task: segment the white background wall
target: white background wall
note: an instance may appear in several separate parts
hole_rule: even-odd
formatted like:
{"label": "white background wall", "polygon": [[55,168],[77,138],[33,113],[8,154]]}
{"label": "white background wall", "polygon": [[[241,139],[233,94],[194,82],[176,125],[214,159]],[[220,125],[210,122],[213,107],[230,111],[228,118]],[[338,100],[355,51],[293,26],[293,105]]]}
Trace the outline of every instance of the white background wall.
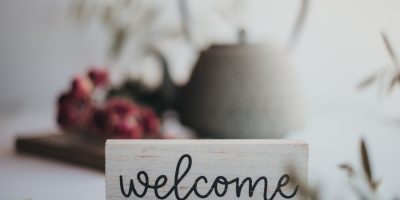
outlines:
{"label": "white background wall", "polygon": [[59,1],[41,0],[28,1],[20,0],[0,0],[0,42],[0,108],[6,110],[17,107],[36,105],[48,105],[53,103],[55,97],[62,89],[66,87],[73,74],[78,73],[89,64],[100,62],[102,55],[101,53],[103,48],[101,32],[88,31],[81,33],[66,15],[68,1],[64,0]]}
{"label": "white background wall", "polygon": [[[17,106],[33,104],[38,105],[51,104],[56,94],[66,86],[71,76],[82,71],[89,64],[103,62],[106,35],[102,33],[100,29],[90,28],[83,31],[72,22],[66,12],[69,0],[54,1],[44,0],[25,1],[21,0],[0,0],[0,108],[4,110]],[[400,2],[393,0],[374,1],[354,0],[319,0],[311,2],[309,15],[299,45],[293,55],[293,62],[298,70],[306,90],[307,96],[329,100],[331,95],[347,97],[354,94],[354,85],[362,78],[389,61],[381,41],[379,31],[383,30],[387,32],[396,49],[400,49],[399,24],[400,15],[397,11],[400,7]],[[248,28],[252,39],[256,41],[272,41],[279,44],[283,44],[287,36],[297,10],[298,1],[280,0],[265,1],[263,6],[255,6],[254,10],[249,17],[250,24]],[[196,14],[204,12],[203,16],[207,16],[207,9],[196,8]]]}
{"label": "white background wall", "polygon": [[[28,105],[47,105],[52,103],[55,96],[61,89],[66,87],[71,76],[76,73],[82,72],[84,67],[90,64],[98,64],[103,62],[106,36],[99,28],[88,28],[83,30],[74,24],[66,12],[69,0],[52,1],[48,0],[35,0],[31,1],[15,0],[0,0],[0,106],[1,110]],[[318,0],[311,2],[308,18],[299,45],[293,53],[293,63],[298,71],[307,97],[322,102],[330,101],[332,96],[339,97],[346,99],[355,95],[354,87],[358,81],[389,61],[379,34],[380,29],[386,31],[394,46],[400,51],[400,37],[399,14],[400,2],[393,0]],[[298,1],[286,0],[267,0],[260,6],[256,5],[251,8],[252,12],[248,17],[249,25],[248,30],[253,41],[271,41],[278,44],[283,44],[287,37],[295,15],[297,11]],[[209,17],[208,9],[196,6],[194,13]],[[218,30],[218,25],[211,28]]]}

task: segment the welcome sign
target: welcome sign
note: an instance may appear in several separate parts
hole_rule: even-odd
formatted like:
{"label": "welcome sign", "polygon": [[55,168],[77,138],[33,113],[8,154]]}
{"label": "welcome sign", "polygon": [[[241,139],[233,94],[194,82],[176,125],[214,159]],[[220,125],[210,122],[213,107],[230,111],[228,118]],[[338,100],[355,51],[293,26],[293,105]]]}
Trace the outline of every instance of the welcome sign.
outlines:
{"label": "welcome sign", "polygon": [[[106,200],[135,199],[153,200],[158,199],[182,200],[191,199],[251,199],[270,200],[277,199],[306,199],[301,193],[300,185],[296,181],[307,182],[308,172],[308,145],[302,142],[287,140],[108,140],[106,144]],[[289,172],[289,167],[297,172],[295,181],[294,176]]]}

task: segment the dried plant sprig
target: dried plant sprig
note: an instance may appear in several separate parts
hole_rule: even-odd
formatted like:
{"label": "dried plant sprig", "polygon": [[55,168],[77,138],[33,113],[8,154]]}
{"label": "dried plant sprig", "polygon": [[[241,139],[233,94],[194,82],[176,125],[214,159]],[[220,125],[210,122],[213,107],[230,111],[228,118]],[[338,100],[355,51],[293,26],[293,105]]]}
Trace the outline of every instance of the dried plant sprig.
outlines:
{"label": "dried plant sprig", "polygon": [[381,181],[379,180],[374,180],[371,168],[371,163],[368,152],[366,144],[364,140],[365,139],[362,139],[360,145],[361,150],[361,154],[363,166],[364,171],[367,177],[368,183],[370,187],[373,191],[375,191],[377,190],[379,186]]}
{"label": "dried plant sprig", "polygon": [[[360,154],[362,165],[363,173],[365,174],[367,183],[366,184],[369,188],[372,194],[376,193],[381,181],[379,180],[374,179],[373,173],[371,167],[372,166],[366,143],[364,139],[360,139]],[[351,180],[355,179],[356,174],[353,167],[351,165],[347,164],[340,164],[339,168],[346,171],[350,180]],[[365,193],[361,187],[356,185],[352,185],[354,192],[358,195],[360,199],[374,199],[367,194],[365,194]]]}
{"label": "dried plant sprig", "polygon": [[368,182],[371,183],[373,178],[372,177],[372,173],[370,163],[369,156],[368,154],[366,145],[364,139],[361,139],[360,145],[360,149],[362,162],[363,169],[367,177]]}
{"label": "dried plant sprig", "polygon": [[300,180],[299,173],[294,169],[293,165],[289,165],[288,167],[287,165],[287,170],[291,177],[292,182],[298,184],[299,188],[300,195],[301,195],[307,199],[310,200],[319,200],[321,195],[320,194],[320,189],[318,185],[318,183],[315,187],[311,187],[308,183],[301,179]]}
{"label": "dried plant sprig", "polygon": [[341,169],[346,171],[349,177],[353,177],[355,173],[354,174],[354,170],[353,168],[350,164],[342,163],[344,164],[340,164],[339,167]]}
{"label": "dried plant sprig", "polygon": [[[382,200],[378,196],[377,190],[382,180],[376,180],[374,177],[373,172],[371,168],[372,164],[370,160],[370,156],[368,152],[368,148],[366,143],[364,139],[360,139],[360,154],[362,165],[363,172],[367,178],[362,180],[367,180],[367,184],[359,184],[358,179],[361,173],[357,173],[351,165],[346,163],[340,164],[338,167],[346,172],[349,178],[349,182],[354,194],[356,194],[359,200]],[[300,193],[308,199],[311,200],[317,200],[321,199],[320,190],[318,186],[311,187],[307,182],[302,181],[299,177],[299,175],[293,167],[293,165],[288,165],[287,169],[294,183],[298,184]],[[399,200],[399,197],[386,198],[386,199]]]}
{"label": "dried plant sprig", "polygon": [[384,42],[386,48],[390,56],[393,63],[396,68],[399,68],[399,63],[396,55],[391,44],[392,43],[390,43],[388,38],[384,32],[381,32],[381,36]]}
{"label": "dried plant sprig", "polygon": [[377,73],[375,73],[371,75],[366,78],[359,83],[358,86],[359,89],[363,89],[369,86],[373,83],[379,78],[379,74]]}
{"label": "dried plant sprig", "polygon": [[[396,85],[400,83],[400,63],[392,45],[391,44],[387,36],[384,32],[381,32],[381,34],[382,40],[391,60],[392,65],[393,67],[392,68],[386,67],[379,71],[369,76],[363,80],[358,84],[358,89],[363,89],[371,85],[375,82],[379,81],[379,85],[382,85],[384,81],[386,85],[387,83],[387,91],[388,93],[392,92]],[[390,77],[389,80],[385,81],[383,80],[387,78]],[[381,89],[381,87],[378,87],[378,93]]]}

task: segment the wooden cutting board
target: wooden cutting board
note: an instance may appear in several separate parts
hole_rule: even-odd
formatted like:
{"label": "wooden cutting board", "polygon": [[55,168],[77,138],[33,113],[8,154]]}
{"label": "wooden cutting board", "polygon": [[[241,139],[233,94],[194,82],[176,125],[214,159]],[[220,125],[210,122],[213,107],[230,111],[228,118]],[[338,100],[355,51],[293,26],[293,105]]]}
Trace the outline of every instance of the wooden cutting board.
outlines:
{"label": "wooden cutting board", "polygon": [[52,132],[54,133],[42,133],[37,136],[22,136],[17,138],[16,143],[16,148],[17,152],[37,155],[59,160],[75,164],[77,164],[103,171],[105,170],[105,139],[96,138],[72,134],[63,134]]}

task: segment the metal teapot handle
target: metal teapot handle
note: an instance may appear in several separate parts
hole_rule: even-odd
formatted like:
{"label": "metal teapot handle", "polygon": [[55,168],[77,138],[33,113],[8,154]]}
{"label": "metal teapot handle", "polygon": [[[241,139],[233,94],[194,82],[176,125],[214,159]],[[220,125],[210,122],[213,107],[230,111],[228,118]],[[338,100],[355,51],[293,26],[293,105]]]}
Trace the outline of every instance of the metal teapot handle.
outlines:
{"label": "metal teapot handle", "polygon": [[[308,9],[309,5],[309,0],[301,0],[300,9],[299,14],[298,12],[297,18],[294,25],[287,43],[285,48],[289,51],[293,49],[296,44],[302,30]],[[181,17],[181,21],[182,27],[184,34],[189,41],[191,36],[190,29],[190,15],[188,11],[188,4],[187,0],[178,0],[178,4]],[[240,29],[238,32],[238,35],[239,43],[245,43],[246,38],[246,34],[244,30]]]}

